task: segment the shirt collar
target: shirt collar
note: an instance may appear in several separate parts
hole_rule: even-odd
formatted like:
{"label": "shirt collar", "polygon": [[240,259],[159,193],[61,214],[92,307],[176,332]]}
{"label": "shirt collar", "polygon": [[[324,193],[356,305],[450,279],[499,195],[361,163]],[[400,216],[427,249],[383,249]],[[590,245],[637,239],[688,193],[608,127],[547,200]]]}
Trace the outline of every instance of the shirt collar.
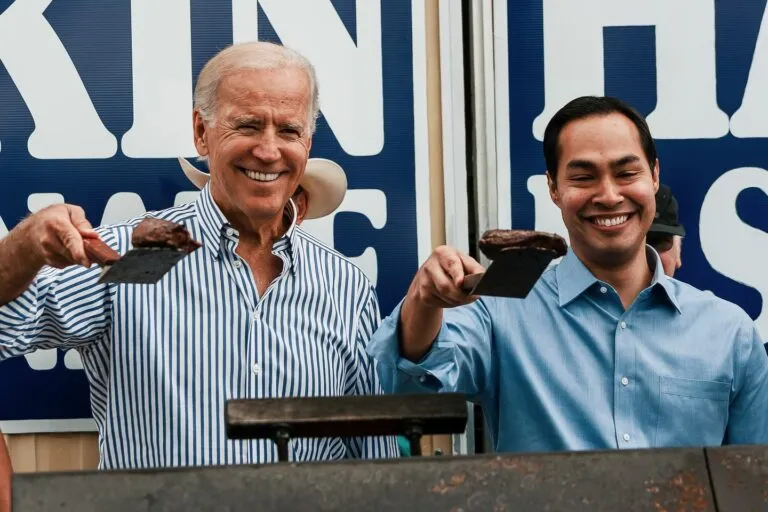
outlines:
{"label": "shirt collar", "polygon": [[556,272],[559,300],[559,305],[563,307],[572,301],[597,281],[593,274],[589,271],[575,254],[572,249],[569,248],[566,254],[556,268]]}
{"label": "shirt collar", "polygon": [[[559,300],[559,305],[563,307],[572,301],[598,281],[595,277],[586,267],[570,248],[558,265],[556,271]],[[653,276],[649,288],[661,288],[669,302],[681,313],[680,305],[675,295],[672,282],[664,273],[660,257],[652,247],[646,245],[646,256],[653,266]]]}
{"label": "shirt collar", "polygon": [[678,313],[682,313],[680,305],[675,293],[674,286],[671,279],[663,272],[663,266],[660,257],[655,249],[651,245],[646,245],[646,253],[649,260],[655,262],[655,266],[653,270],[653,276],[651,286],[659,288],[663,290],[666,297],[670,303],[674,306]]}
{"label": "shirt collar", "polygon": [[298,232],[297,221],[298,210],[292,198],[289,199],[291,222],[286,232],[273,246],[273,254],[278,254],[279,252],[288,251],[288,260],[291,270],[295,275],[299,257],[299,252],[297,245],[298,241],[297,230]]}
{"label": "shirt collar", "polygon": [[196,207],[201,226],[203,246],[208,249],[211,255],[217,259],[221,255],[223,235],[231,226],[229,222],[213,199],[210,189],[210,184],[206,184],[201,191],[196,201]]}
{"label": "shirt collar", "polygon": [[[210,185],[206,184],[196,201],[196,207],[201,226],[203,246],[207,248],[214,259],[220,258],[223,250],[225,237],[232,236],[232,232],[228,232],[229,228],[234,230],[231,224],[215,202],[210,191]],[[297,208],[291,198],[289,202],[290,206],[291,224],[285,234],[274,243],[272,252],[277,255],[282,252],[288,252],[289,256],[287,261],[292,271],[295,272],[299,251],[296,250],[298,241],[297,232]]]}

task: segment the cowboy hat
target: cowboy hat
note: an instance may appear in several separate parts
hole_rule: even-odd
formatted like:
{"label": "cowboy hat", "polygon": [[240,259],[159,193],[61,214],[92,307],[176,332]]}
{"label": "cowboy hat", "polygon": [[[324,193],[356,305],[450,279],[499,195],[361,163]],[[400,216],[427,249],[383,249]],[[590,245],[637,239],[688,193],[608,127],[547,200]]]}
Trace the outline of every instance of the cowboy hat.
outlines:
{"label": "cowboy hat", "polygon": [[[306,219],[313,219],[326,216],[338,208],[343,200],[347,189],[347,181],[345,173],[338,164],[330,160],[322,158],[310,158],[307,162],[305,172],[299,184],[305,190],[308,200]],[[177,157],[185,175],[198,189],[202,189],[210,178],[209,174],[198,169],[183,157]]]}

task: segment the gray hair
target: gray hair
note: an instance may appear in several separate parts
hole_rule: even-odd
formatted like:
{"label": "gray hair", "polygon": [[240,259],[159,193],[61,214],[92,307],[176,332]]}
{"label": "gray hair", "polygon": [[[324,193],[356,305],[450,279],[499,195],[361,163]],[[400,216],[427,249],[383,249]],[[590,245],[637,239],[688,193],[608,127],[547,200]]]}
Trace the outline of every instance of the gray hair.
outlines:
{"label": "gray hair", "polygon": [[319,96],[316,73],[313,65],[303,55],[287,47],[267,42],[248,42],[232,45],[221,51],[206,63],[199,75],[194,92],[194,106],[206,123],[211,123],[215,118],[217,103],[217,91],[219,83],[228,74],[241,69],[273,69],[285,67],[295,67],[305,71],[309,81],[311,94],[310,117],[309,122],[310,134],[314,134],[319,113]]}

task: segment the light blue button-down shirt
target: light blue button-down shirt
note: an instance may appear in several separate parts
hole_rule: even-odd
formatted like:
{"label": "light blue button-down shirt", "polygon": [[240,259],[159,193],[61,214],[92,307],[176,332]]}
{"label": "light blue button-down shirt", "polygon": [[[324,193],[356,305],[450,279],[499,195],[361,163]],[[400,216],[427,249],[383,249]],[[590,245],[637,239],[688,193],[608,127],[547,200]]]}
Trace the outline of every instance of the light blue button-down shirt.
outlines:
{"label": "light blue button-down shirt", "polygon": [[651,285],[625,310],[616,291],[608,284],[597,280],[572,252],[546,271],[525,300],[485,297],[467,306],[445,310],[443,325],[430,350],[417,365],[399,356],[398,342],[399,305],[382,324],[367,349],[378,361],[385,389],[392,392],[461,391],[483,406],[496,451],[543,451],[768,443],[768,357],[751,319],[740,307],[664,275],[657,253],[648,248],[649,260],[656,263]]}

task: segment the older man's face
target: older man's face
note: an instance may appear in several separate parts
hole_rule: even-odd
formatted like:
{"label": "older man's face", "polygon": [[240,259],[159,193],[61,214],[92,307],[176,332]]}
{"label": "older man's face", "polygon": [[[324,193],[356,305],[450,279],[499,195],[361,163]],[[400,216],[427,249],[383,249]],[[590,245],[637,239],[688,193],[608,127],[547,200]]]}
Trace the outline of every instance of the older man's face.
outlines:
{"label": "older man's face", "polygon": [[226,76],[219,85],[216,115],[212,124],[204,123],[199,114],[195,113],[195,141],[200,154],[208,157],[211,176],[211,189],[214,199],[230,221],[239,226],[251,226],[280,219],[285,205],[297,187],[306,167],[311,141],[308,122],[311,100],[308,76],[299,67],[267,70],[239,70]]}

